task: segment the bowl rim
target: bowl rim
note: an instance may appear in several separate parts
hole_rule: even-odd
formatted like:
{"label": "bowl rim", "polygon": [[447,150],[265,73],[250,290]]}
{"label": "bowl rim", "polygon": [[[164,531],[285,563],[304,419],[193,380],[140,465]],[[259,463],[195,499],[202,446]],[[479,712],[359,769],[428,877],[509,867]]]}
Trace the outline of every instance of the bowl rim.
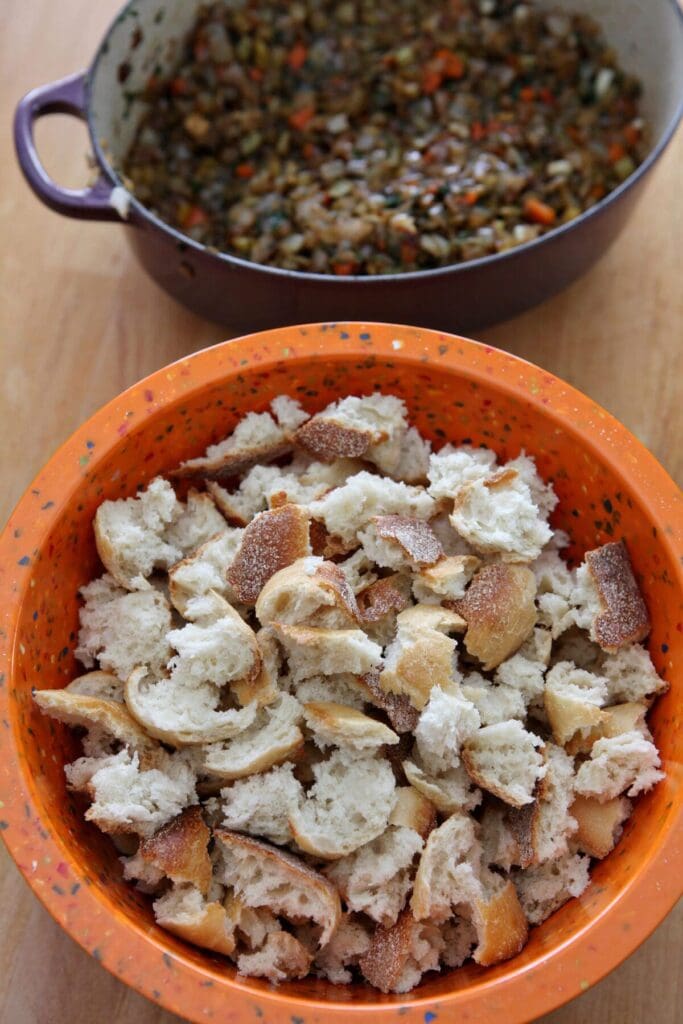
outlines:
{"label": "bowl rim", "polygon": [[[85,87],[85,107],[88,130],[95,155],[102,169],[116,186],[125,190],[131,207],[140,220],[149,222],[172,239],[185,253],[189,250],[244,271],[263,272],[270,276],[338,288],[361,286],[365,288],[379,287],[382,283],[418,282],[504,264],[519,254],[531,253],[563,237],[575,228],[590,222],[609,208],[642,179],[660,158],[671,141],[683,117],[683,94],[679,99],[677,107],[644,160],[623,182],[592,206],[567,223],[559,225],[534,239],[501,252],[440,267],[401,273],[342,276],[294,270],[260,263],[209,247],[193,239],[159,217],[126,188],[124,181],[109,157],[95,129],[92,99],[92,86],[101,63],[107,55],[110,36],[119,23],[129,17],[137,17],[136,6],[140,0],[127,0],[106,29],[86,74]],[[678,32],[683,50],[683,9],[676,0],[655,0],[665,3],[674,10]]]}
{"label": "bowl rim", "polygon": [[[434,1019],[429,1014],[473,1011],[481,1024],[497,1023],[502,998],[510,1024],[522,1024],[582,993],[626,958],[656,927],[682,894],[683,882],[667,865],[683,854],[683,803],[662,827],[649,860],[640,864],[608,907],[547,953],[540,951],[536,961],[493,978],[486,972],[465,989],[436,998],[415,994],[367,1005],[300,997],[229,978],[208,961],[202,967],[174,948],[173,954],[108,900],[106,890],[83,884],[73,853],[40,814],[42,805],[33,782],[18,761],[11,733],[16,726],[11,697],[17,621],[30,583],[22,551],[36,551],[84,479],[79,459],[92,433],[99,438],[89,470],[121,443],[121,424],[143,422],[151,414],[187,400],[188,394],[250,369],[260,373],[272,367],[320,358],[343,362],[372,357],[405,363],[423,372],[432,364],[522,400],[578,437],[636,489],[649,520],[662,527],[665,516],[670,528],[658,532],[683,590],[683,562],[676,557],[683,547],[683,496],[663,468],[634,436],[592,400],[536,365],[487,345],[445,333],[398,325],[353,322],[346,324],[312,324],[260,332],[198,351],[150,374],[100,408],[58,449],[20,499],[0,538],[0,671],[5,667],[6,679],[0,678],[0,714],[10,725],[0,735],[0,830],[11,855],[40,901],[66,932],[115,976],[169,1010],[195,1021],[205,1020],[197,998],[216,1011],[225,1009],[226,990],[235,1000],[235,1006],[274,1022],[290,1021],[290,1011],[307,1011],[332,1024],[342,1024],[352,1012],[361,1019],[387,1020],[399,1011],[410,1020]],[[616,913],[632,913],[637,925],[628,931],[613,929]],[[81,913],[72,920],[66,893],[70,892]],[[137,935],[136,957],[120,957]],[[588,931],[593,952],[579,962]],[[41,862],[29,859],[39,834]],[[567,419],[567,409],[573,410],[582,427]],[[14,527],[21,522],[23,535],[18,539]],[[44,503],[48,492],[55,502]],[[99,941],[106,931],[110,941]]]}

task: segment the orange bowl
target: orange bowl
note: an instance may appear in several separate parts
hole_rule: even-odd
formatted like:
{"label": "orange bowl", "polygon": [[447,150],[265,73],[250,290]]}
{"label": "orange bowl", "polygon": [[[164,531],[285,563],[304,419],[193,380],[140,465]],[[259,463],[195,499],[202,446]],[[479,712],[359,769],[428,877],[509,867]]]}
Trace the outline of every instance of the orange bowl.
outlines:
{"label": "orange bowl", "polygon": [[[375,1022],[452,1020],[520,1024],[578,995],[630,954],[672,907],[683,888],[679,860],[683,852],[683,517],[680,492],[656,461],[627,430],[587,398],[549,374],[506,353],[452,336],[391,325],[336,324],[295,327],[258,334],[202,351],[148,377],[101,409],[56,453],[20,501],[0,540],[0,829],[14,859],[35,892],[62,927],[111,972],[149,998],[192,1021],[347,1022],[350,1015]],[[273,397],[284,391],[316,410],[338,396],[379,389],[404,397],[416,426],[431,439],[487,445],[507,459],[524,448],[536,457],[541,474],[554,482],[560,500],[554,523],[570,533],[572,556],[611,539],[625,537],[652,616],[651,657],[672,688],[654,707],[650,723],[668,776],[639,801],[615,852],[595,867],[589,889],[531,932],[529,943],[515,959],[486,970],[472,965],[434,977],[406,996],[384,996],[360,984],[341,988],[316,979],[273,988],[260,980],[240,978],[226,961],[185,944],[155,925],[148,899],[122,881],[120,864],[109,840],[82,818],[82,808],[66,789],[62,765],[78,755],[78,745],[68,730],[37,712],[30,690],[64,685],[77,671],[73,654],[78,620],[77,588],[100,571],[92,533],[92,517],[101,500],[134,494],[137,487],[225,435],[246,411],[264,409]]]}

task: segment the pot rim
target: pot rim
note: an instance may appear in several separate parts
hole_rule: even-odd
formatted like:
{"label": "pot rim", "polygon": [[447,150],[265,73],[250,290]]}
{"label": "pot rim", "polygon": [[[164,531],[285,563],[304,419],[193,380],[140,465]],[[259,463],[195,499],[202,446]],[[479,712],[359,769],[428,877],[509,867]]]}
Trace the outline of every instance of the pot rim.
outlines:
{"label": "pot rim", "polygon": [[[102,170],[116,185],[124,189],[138,218],[149,223],[170,237],[184,252],[190,250],[244,271],[265,273],[269,276],[305,282],[318,286],[331,285],[339,289],[353,285],[371,288],[383,283],[420,282],[501,265],[521,254],[531,254],[599,216],[644,178],[659,159],[671,141],[683,117],[683,94],[679,99],[678,105],[657,141],[644,160],[628,178],[597,203],[566,224],[561,225],[534,239],[501,252],[443,267],[402,273],[340,276],[293,270],[259,263],[205,246],[161,219],[127,190],[121,177],[109,160],[95,130],[92,113],[92,85],[102,60],[106,55],[111,35],[121,20],[136,16],[135,7],[140,0],[128,0],[106,29],[86,74],[85,89],[87,125],[93,149]],[[674,9],[683,57],[683,9],[676,0],[654,0]]]}
{"label": "pot rim", "polygon": [[[259,373],[284,362],[294,366],[317,358],[345,361],[372,356],[422,369],[432,363],[472,381],[521,398],[607,462],[635,492],[649,520],[656,526],[673,572],[683,590],[683,562],[676,556],[683,546],[683,517],[680,491],[659,463],[630,432],[588,397],[533,364],[483,344],[444,333],[397,325],[356,323],[333,325],[313,324],[261,332],[197,352],[151,374],[104,405],[59,448],[18,503],[0,539],[0,666],[7,665],[7,685],[0,684],[0,714],[10,722],[10,732],[0,730],[0,791],[3,838],[28,883],[60,925],[114,975],[164,1007],[198,1021],[206,1019],[201,1007],[224,1013],[226,993],[239,1000],[235,1008],[281,1024],[296,1010],[311,1012],[311,1019],[341,1024],[353,1013],[360,1019],[389,1021],[397,1012],[417,1022],[438,1013],[474,1012],[481,1024],[496,1024],[503,1004],[509,1024],[521,1024],[566,1002],[603,977],[643,942],[680,897],[682,884],[673,866],[683,854],[683,800],[654,837],[651,851],[603,910],[550,950],[539,949],[531,962],[498,975],[493,967],[464,989],[436,998],[419,995],[389,998],[378,995],[376,1003],[353,1003],[294,996],[246,980],[230,979],[208,958],[200,967],[171,935],[172,953],[139,922],[129,918],[111,901],[106,888],[83,885],[76,853],[41,814],[42,802],[9,737],[18,724],[11,699],[12,667],[18,641],[15,632],[30,578],[19,552],[39,550],[83,480],[79,458],[90,436],[99,438],[89,469],[94,469],[122,440],[116,424],[142,421],[160,407],[182,406],[188,393],[230,378],[248,367]],[[81,909],[77,917],[70,917],[68,891]],[[627,914],[635,924],[628,930],[615,926]],[[367,332],[374,332],[371,350],[364,341]],[[14,526],[22,523],[23,533],[18,539]],[[44,501],[54,493],[54,505]]]}

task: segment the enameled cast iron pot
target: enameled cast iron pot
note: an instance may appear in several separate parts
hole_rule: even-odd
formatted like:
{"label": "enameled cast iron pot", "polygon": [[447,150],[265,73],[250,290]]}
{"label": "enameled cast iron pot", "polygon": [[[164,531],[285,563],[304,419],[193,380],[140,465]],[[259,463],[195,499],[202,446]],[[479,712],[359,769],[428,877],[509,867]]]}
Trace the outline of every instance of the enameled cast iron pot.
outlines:
{"label": "enameled cast iron pot", "polygon": [[[0,538],[0,831],[26,880],[62,927],[115,976],[182,1017],[204,1024],[455,1024],[523,1024],[581,993],[631,953],[669,911],[683,891],[683,509],[680,491],[649,452],[603,409],[557,378],[511,355],[456,337],[392,324],[353,324],[293,326],[213,347],[156,372],[101,408],[52,458],[23,496]],[[273,987],[263,980],[240,977],[227,959],[190,946],[155,924],[149,900],[124,881],[114,844],[83,818],[83,805],[66,789],[63,765],[79,756],[79,742],[66,727],[40,714],[31,690],[63,686],[79,672],[73,653],[78,625],[77,589],[102,571],[95,549],[91,519],[102,500],[122,497],[228,434],[244,413],[264,410],[278,393],[297,396],[314,412],[341,395],[366,393],[375,387],[405,398],[412,422],[431,440],[488,445],[504,460],[526,448],[561,498],[552,523],[570,533],[572,558],[606,541],[625,537],[653,621],[648,649],[671,688],[657,701],[648,719],[667,777],[637,801],[617,848],[593,869],[590,887],[531,932],[528,944],[516,958],[488,969],[473,965],[429,976],[418,989],[403,996],[386,996],[361,984],[339,987],[314,978]],[[671,986],[680,962],[674,949],[670,958]]]}
{"label": "enameled cast iron pot", "polygon": [[[41,200],[56,211],[77,218],[128,222],[128,239],[146,271],[171,295],[202,316],[248,330],[312,320],[370,319],[420,323],[442,329],[466,331],[512,316],[554,294],[586,270],[615,239],[633,209],[652,168],[670,140],[683,111],[683,17],[675,0],[543,0],[540,4],[591,13],[601,23],[623,66],[644,82],[643,112],[652,126],[652,149],[646,160],[618,189],[576,220],[511,251],[443,269],[384,276],[343,278],[281,270],[210,251],[166,224],[131,197],[127,217],[122,217],[110,200],[113,187],[121,185],[117,170],[134,134],[144,105],[132,98],[156,67],[170,68],[203,0],[130,0],[104,37],[89,70],[32,91],[18,105],[15,126],[16,149],[26,179]],[[65,190],[50,180],[41,164],[32,140],[34,120],[53,112],[70,113],[87,121],[99,178],[93,186],[81,191]]]}

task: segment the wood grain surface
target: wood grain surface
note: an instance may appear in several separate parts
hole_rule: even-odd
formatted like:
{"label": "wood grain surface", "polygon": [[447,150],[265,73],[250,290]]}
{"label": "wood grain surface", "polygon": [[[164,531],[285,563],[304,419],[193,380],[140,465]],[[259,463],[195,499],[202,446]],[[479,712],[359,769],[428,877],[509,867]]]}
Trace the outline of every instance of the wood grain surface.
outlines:
{"label": "wood grain surface", "polygon": [[[140,272],[127,248],[124,227],[74,222],[51,213],[34,199],[18,173],[8,131],[14,105],[25,90],[80,69],[87,63],[120,0],[2,0],[0,15],[0,183],[0,208],[2,301],[0,305],[0,478],[0,523],[4,521],[30,480],[59,444],[100,405],[145,374],[185,354],[230,336],[230,331],[202,321],[176,305]],[[681,384],[683,325],[683,192],[682,186],[683,136],[681,131],[654,173],[643,201],[620,240],[589,274],[560,296],[516,320],[481,333],[483,339],[536,362],[576,385],[614,413],[647,445],[680,484],[683,477],[683,391]],[[59,929],[26,887],[0,843],[0,1023],[5,1024],[170,1024],[178,1019],[147,1002],[107,974]],[[683,964],[683,906],[678,907],[634,956],[581,998],[542,1019],[547,1024],[677,1024],[681,1019]],[[61,183],[74,186],[85,182],[87,141],[84,128],[72,119],[55,116],[38,126],[38,143],[47,165]]]}

